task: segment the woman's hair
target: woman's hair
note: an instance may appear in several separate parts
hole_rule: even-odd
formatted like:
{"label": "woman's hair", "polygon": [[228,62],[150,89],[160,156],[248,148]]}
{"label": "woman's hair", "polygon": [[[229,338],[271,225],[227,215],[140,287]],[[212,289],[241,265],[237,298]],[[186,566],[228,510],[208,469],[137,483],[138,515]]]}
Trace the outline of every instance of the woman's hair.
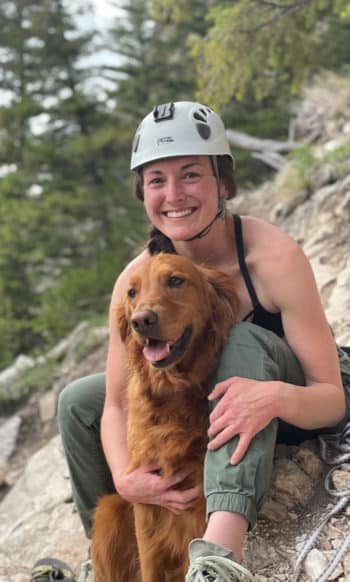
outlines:
{"label": "woman's hair", "polygon": [[[227,199],[231,199],[236,195],[237,189],[234,172],[234,165],[233,160],[228,156],[222,155],[220,156],[216,156],[217,166],[219,178],[223,183],[227,192]],[[147,247],[151,255],[157,254],[161,252],[176,254],[176,251],[171,240],[160,231],[152,225],[149,235],[149,240],[147,244]],[[139,200],[144,200],[143,187],[143,177],[142,168],[136,173],[134,188],[134,193]],[[214,174],[215,176],[215,168],[212,162]]]}
{"label": "woman's hair", "polygon": [[146,247],[151,255],[162,253],[160,252],[171,254],[177,254],[177,253],[170,238],[169,238],[156,228],[152,224],[149,234],[149,239],[147,243]]}
{"label": "woman's hair", "polygon": [[[232,199],[236,195],[237,189],[235,178],[234,168],[234,164],[232,159],[228,156],[224,155],[216,156],[219,177],[222,181],[226,189],[228,194],[227,199]],[[143,173],[141,168],[136,174],[135,178],[134,189],[134,193],[137,198],[142,201],[144,200],[143,185]],[[214,167],[213,165],[214,175],[215,173]]]}

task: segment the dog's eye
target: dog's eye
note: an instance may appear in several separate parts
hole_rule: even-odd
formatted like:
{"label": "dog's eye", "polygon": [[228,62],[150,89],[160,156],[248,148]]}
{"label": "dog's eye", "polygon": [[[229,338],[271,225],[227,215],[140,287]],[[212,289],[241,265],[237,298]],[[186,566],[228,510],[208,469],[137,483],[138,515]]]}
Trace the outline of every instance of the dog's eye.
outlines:
{"label": "dog's eye", "polygon": [[128,290],[128,295],[130,298],[134,298],[136,296],[136,292],[135,287],[134,289],[133,287]]}
{"label": "dog's eye", "polygon": [[172,288],[181,286],[184,281],[181,277],[175,276],[170,276],[167,281],[167,285]]}

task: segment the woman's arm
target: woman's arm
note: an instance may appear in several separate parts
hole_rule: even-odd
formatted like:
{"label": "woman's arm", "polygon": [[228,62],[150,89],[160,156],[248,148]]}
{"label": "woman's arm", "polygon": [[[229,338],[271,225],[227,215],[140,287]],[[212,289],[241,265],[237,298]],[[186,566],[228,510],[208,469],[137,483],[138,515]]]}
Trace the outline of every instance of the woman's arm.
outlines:
{"label": "woman's arm", "polygon": [[306,387],[293,385],[280,381],[260,382],[243,378],[231,378],[217,385],[211,395],[213,399],[222,398],[210,417],[209,435],[212,439],[208,448],[215,449],[234,436],[240,434],[240,441],[232,461],[237,462],[242,458],[252,438],[274,418],[278,417],[289,423],[304,429],[310,429],[335,425],[345,414],[345,399],[334,340],[326,319],[310,264],[301,249],[285,233],[270,225],[255,220],[243,228],[248,232],[248,255],[251,273],[260,300],[270,311],[281,311],[286,340],[301,363],[306,380]]}
{"label": "woman's arm", "polygon": [[277,385],[276,400],[276,415],[289,423],[304,429],[311,429],[335,425],[345,415],[345,400],[335,342],[325,315],[312,270],[308,260],[298,245],[286,237],[285,248],[283,254],[284,259],[272,280],[271,294],[281,313],[287,342],[299,360],[304,372],[307,388],[282,383]]}

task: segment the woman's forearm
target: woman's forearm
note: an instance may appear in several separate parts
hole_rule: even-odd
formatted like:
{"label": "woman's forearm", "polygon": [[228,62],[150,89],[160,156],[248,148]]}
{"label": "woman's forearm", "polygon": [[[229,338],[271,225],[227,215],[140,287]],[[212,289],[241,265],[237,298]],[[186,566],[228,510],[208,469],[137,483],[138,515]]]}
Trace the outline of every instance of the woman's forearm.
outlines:
{"label": "woman's forearm", "polygon": [[314,429],[333,426],[337,424],[344,416],[345,412],[345,397],[343,389],[332,384],[320,383],[316,383],[305,386],[297,386],[281,382],[276,382],[279,398],[278,396],[277,416],[287,423],[303,429]]}
{"label": "woman's forearm", "polygon": [[105,456],[115,482],[122,473],[124,473],[128,464],[127,441],[127,433],[125,412],[119,407],[110,405],[104,409],[101,421],[101,434],[102,444]]}

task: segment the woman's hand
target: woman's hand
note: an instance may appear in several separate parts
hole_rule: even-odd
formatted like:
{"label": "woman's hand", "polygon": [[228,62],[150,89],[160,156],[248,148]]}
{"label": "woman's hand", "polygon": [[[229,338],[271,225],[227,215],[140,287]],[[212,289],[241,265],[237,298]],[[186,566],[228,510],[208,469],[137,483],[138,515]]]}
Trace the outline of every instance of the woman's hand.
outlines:
{"label": "woman's hand", "polygon": [[209,400],[220,399],[210,417],[210,425],[208,433],[210,439],[208,450],[215,450],[239,434],[239,441],[235,451],[230,460],[231,464],[237,464],[244,456],[253,437],[267,426],[272,419],[276,416],[279,382],[261,381],[237,377],[233,377],[217,384],[209,396]]}
{"label": "woman's hand", "polygon": [[119,494],[127,500],[133,503],[138,503],[151,504],[161,506],[171,511],[176,514],[191,508],[202,493],[202,483],[196,486],[185,490],[178,490],[178,485],[187,478],[192,471],[187,469],[178,471],[171,478],[165,479],[159,475],[160,467],[155,465],[149,465],[140,467],[129,473],[123,473],[114,479],[115,485]]}

